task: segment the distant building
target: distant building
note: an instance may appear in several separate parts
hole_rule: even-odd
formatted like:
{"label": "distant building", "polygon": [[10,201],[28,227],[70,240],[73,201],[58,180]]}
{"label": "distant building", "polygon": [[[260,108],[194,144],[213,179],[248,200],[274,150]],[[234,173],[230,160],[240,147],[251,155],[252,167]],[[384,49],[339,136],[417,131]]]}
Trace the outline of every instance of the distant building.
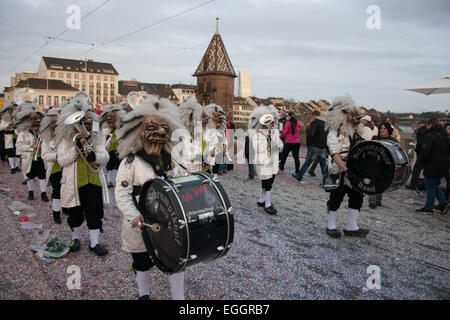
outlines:
{"label": "distant building", "polygon": [[19,81],[16,86],[12,87],[5,88],[5,100],[14,100],[15,93],[22,88],[28,88],[33,89],[36,93],[38,97],[38,103],[40,106],[45,105],[58,105],[62,102],[74,96],[78,89],[69,85],[64,82],[59,80],[47,79],[30,78],[28,79]]}
{"label": "distant building", "polygon": [[207,105],[213,103],[220,105],[227,112],[233,111],[232,109],[234,98],[234,79],[236,75],[218,30],[218,17],[217,22],[216,31],[201,61],[194,74],[197,79],[197,88],[198,86],[197,99],[201,105]]}
{"label": "distant building", "polygon": [[170,85],[168,84],[145,83],[134,80],[125,81],[124,79],[119,82],[119,89],[120,101],[126,101],[128,93],[132,91],[135,91],[156,97],[157,98],[166,98],[176,104],[178,100]]}
{"label": "distant building", "polygon": [[38,73],[33,72],[29,71],[27,71],[20,73],[16,73],[15,76],[11,77],[10,79],[11,79],[10,83],[11,87],[17,86],[16,85],[20,82],[18,81],[25,80],[31,78],[39,78]]}
{"label": "distant building", "polygon": [[236,128],[247,129],[250,116],[251,113],[257,106],[252,103],[253,102],[250,98],[235,97],[233,105],[232,116],[233,114],[233,120],[236,127]]}
{"label": "distant building", "polygon": [[181,84],[182,83],[178,84],[171,85],[171,88],[177,98],[177,103],[178,105],[184,102],[187,98],[192,97],[196,97],[197,87],[193,85]]}
{"label": "distant building", "polygon": [[239,97],[246,98],[250,96],[251,96],[250,84],[249,75],[248,71],[239,71],[239,91],[238,93]]}
{"label": "distant building", "polygon": [[83,91],[90,96],[92,102],[103,104],[116,103],[118,96],[118,73],[112,64],[108,63],[94,61],[90,59],[86,60],[77,60],[49,57],[42,57],[39,67],[38,74],[38,78],[58,80],[62,81],[80,91]]}

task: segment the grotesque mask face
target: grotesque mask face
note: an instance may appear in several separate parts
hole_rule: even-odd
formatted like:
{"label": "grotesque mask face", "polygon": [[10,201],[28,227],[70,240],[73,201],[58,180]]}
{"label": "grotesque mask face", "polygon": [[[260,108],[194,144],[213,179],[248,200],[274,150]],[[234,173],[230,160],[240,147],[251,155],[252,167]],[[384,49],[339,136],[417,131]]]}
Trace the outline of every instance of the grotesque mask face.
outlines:
{"label": "grotesque mask face", "polygon": [[169,140],[170,130],[168,122],[164,119],[155,115],[147,116],[144,120],[141,127],[141,133],[140,133],[144,148],[145,152],[149,155],[159,155],[161,152],[164,146]]}
{"label": "grotesque mask face", "polygon": [[88,132],[91,132],[92,130],[92,118],[90,114],[86,113],[86,114],[82,120],[81,121],[82,123],[85,127]]}
{"label": "grotesque mask face", "polygon": [[207,123],[209,119],[209,116],[205,113],[203,111],[202,116],[202,124],[204,127]]}
{"label": "grotesque mask face", "polygon": [[38,129],[40,124],[41,118],[37,113],[32,113],[29,119],[31,123],[31,129],[35,131],[36,130]]}
{"label": "grotesque mask face", "polygon": [[127,105],[123,107],[123,111],[124,109],[127,113],[132,111],[133,110],[130,105],[126,104]]}
{"label": "grotesque mask face", "polygon": [[108,125],[111,129],[115,128],[116,118],[116,113],[114,112],[108,112],[106,115],[106,120],[108,124]]}
{"label": "grotesque mask face", "polygon": [[358,112],[355,110],[353,110],[349,112],[346,115],[347,121],[351,123],[352,124],[357,124],[358,122]]}
{"label": "grotesque mask face", "polygon": [[56,125],[58,118],[59,117],[56,116],[52,117],[49,127],[49,128],[53,133],[54,129],[55,131]]}
{"label": "grotesque mask face", "polygon": [[212,114],[212,118],[216,126],[220,126],[224,119],[225,119],[225,115],[222,113],[217,111]]}

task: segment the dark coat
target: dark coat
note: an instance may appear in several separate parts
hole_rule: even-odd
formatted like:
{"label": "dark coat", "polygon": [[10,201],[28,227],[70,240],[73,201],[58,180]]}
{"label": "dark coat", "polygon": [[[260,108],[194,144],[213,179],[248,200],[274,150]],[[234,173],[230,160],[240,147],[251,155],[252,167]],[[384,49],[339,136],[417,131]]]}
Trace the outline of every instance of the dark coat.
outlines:
{"label": "dark coat", "polygon": [[423,164],[424,172],[424,176],[435,177],[439,178],[443,177],[447,177],[449,168],[450,146],[449,139],[445,131],[441,129],[437,131],[427,131],[423,138],[420,149],[420,156],[419,160]]}
{"label": "dark coat", "polygon": [[423,140],[424,137],[427,132],[427,128],[428,127],[424,126],[423,127],[417,130],[416,137],[416,148],[415,150],[418,155],[420,155],[421,149],[422,144]]}
{"label": "dark coat", "polygon": [[327,134],[324,128],[325,124],[323,120],[318,117],[310,124],[307,134],[307,140],[308,146],[311,146],[322,149],[326,148],[327,144]]}

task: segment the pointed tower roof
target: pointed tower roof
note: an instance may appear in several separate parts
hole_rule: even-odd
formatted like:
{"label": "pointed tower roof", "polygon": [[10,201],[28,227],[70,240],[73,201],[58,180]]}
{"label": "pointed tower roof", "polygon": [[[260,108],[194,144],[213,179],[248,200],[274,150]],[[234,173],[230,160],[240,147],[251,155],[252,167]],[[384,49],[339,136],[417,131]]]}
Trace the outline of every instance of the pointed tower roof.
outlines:
{"label": "pointed tower roof", "polygon": [[236,74],[230,60],[221,37],[218,30],[218,22],[219,18],[216,18],[217,21],[216,26],[216,31],[212,38],[208,47],[201,61],[194,74],[196,76],[211,74],[221,74],[236,77]]}

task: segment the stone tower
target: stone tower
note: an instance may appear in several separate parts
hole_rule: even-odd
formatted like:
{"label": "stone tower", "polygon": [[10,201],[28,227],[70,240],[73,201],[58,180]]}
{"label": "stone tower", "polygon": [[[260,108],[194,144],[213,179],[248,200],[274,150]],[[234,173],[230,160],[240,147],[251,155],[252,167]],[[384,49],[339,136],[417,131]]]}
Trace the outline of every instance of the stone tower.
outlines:
{"label": "stone tower", "polygon": [[234,99],[234,78],[236,78],[235,72],[225,48],[224,44],[218,30],[218,22],[219,18],[216,18],[216,31],[201,61],[194,74],[197,79],[197,88],[198,86],[197,98],[198,102],[203,105],[214,103],[223,107],[226,112],[231,112]]}

